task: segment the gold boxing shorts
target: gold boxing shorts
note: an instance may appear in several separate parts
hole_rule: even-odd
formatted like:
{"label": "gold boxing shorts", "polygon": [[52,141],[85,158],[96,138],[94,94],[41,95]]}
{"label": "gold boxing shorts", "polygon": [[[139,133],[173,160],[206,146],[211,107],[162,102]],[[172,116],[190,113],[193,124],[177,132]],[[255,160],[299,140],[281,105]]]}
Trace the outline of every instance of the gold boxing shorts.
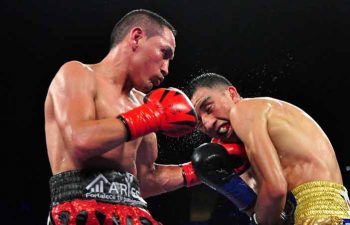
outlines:
{"label": "gold boxing shorts", "polygon": [[297,202],[297,206],[295,212],[295,224],[298,225],[320,224],[337,225],[348,224],[347,222],[350,218],[350,203],[347,190],[343,185],[326,181],[315,181],[302,184],[293,189],[292,192]]}

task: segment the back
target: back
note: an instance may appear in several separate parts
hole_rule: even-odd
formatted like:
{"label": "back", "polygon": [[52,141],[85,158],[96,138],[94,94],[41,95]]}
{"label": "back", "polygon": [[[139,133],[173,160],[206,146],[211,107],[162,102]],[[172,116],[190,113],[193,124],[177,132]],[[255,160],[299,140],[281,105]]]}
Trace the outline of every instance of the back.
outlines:
{"label": "back", "polygon": [[242,114],[247,118],[259,113],[254,111],[267,110],[262,114],[266,116],[266,124],[267,134],[273,145],[277,154],[285,177],[288,185],[288,190],[291,190],[300,184],[310,181],[317,180],[321,180],[332,181],[336,183],[342,183],[341,174],[334,150],[328,138],[319,125],[307,114],[299,108],[289,103],[280,100],[269,98],[253,98],[249,99],[243,99],[236,107],[244,108],[249,107],[253,108],[249,113]]}
{"label": "back", "polygon": [[332,181],[336,183],[342,183],[341,174],[334,150],[327,136],[318,124],[307,114],[297,107],[289,103],[282,101],[276,102],[271,99],[272,108],[268,126],[269,133],[279,155],[283,170],[288,182],[289,190],[302,183],[315,180],[323,180]]}

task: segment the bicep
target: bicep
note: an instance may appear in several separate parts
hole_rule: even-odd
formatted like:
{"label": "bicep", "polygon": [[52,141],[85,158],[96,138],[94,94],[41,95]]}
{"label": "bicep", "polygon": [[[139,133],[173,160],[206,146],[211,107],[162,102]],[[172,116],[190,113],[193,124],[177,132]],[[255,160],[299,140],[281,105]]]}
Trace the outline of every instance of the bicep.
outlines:
{"label": "bicep", "polygon": [[[250,110],[246,109],[243,114],[238,112],[240,122],[235,123],[237,134],[244,143],[248,158],[257,177],[258,181],[271,184],[272,185],[276,182],[284,182],[284,178],[281,166],[277,152],[269,135],[268,128],[268,121],[271,108],[265,105],[250,106]],[[235,115],[230,115],[237,121],[237,111]]]}
{"label": "bicep", "polygon": [[73,68],[77,66],[72,66],[67,68],[61,69],[58,73],[53,82],[50,88],[50,95],[53,101],[53,105],[54,109],[55,119],[65,135],[65,136],[70,135],[79,124],[84,121],[95,118],[95,109],[93,89],[93,84],[91,80],[88,76],[90,75],[85,73],[82,68]]}

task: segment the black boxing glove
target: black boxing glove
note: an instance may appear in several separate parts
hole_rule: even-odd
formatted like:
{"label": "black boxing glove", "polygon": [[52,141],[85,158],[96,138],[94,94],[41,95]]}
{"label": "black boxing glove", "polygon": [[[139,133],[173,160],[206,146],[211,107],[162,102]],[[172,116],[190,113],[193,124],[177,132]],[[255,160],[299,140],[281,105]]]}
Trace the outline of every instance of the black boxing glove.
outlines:
{"label": "black boxing glove", "polygon": [[250,163],[247,156],[244,145],[242,143],[230,142],[224,141],[218,138],[212,138],[211,143],[216,143],[222,145],[226,150],[230,156],[230,157],[235,158],[232,162],[234,167],[233,172],[239,175],[243,173],[249,168],[250,168]]}
{"label": "black boxing glove", "polygon": [[228,151],[222,145],[215,143],[205,143],[195,149],[192,156],[192,164],[195,172],[201,181],[210,187],[228,198],[232,202],[242,211],[252,208],[255,204],[256,198],[256,194],[234,171],[238,159],[235,155],[230,155]]}

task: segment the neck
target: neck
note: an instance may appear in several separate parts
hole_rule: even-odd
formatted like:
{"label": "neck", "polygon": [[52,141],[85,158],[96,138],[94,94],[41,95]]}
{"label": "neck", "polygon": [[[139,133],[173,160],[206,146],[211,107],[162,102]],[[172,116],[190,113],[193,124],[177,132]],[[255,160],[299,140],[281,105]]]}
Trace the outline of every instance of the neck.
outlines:
{"label": "neck", "polygon": [[107,55],[102,61],[95,65],[95,70],[98,71],[98,75],[111,82],[115,85],[120,87],[122,92],[129,93],[133,86],[129,78],[129,72],[128,68],[130,59],[130,54],[127,50],[123,45],[119,45],[110,50],[110,51]]}
{"label": "neck", "polygon": [[242,101],[242,97],[238,96],[234,98],[233,101],[235,104],[239,102],[241,99]]}

